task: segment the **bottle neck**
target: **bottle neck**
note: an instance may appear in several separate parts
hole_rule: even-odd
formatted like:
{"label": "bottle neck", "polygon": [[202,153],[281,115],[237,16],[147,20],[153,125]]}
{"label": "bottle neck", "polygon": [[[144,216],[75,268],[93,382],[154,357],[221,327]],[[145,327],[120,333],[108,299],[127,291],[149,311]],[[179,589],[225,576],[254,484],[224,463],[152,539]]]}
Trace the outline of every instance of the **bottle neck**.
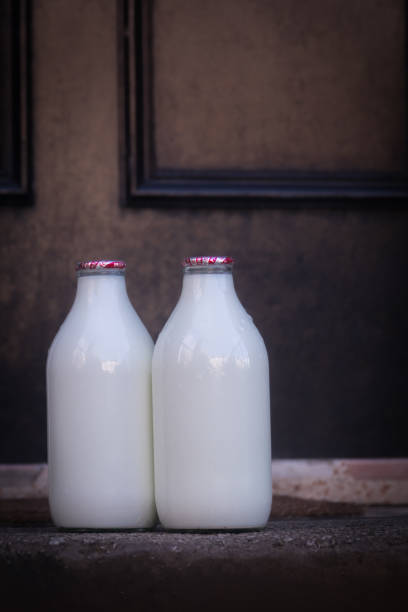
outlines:
{"label": "bottle neck", "polygon": [[233,277],[231,270],[215,273],[209,273],[204,268],[203,271],[195,269],[193,273],[187,270],[184,273],[181,299],[197,302],[225,302],[232,298],[237,298],[235,291]]}
{"label": "bottle neck", "polygon": [[113,271],[109,272],[97,272],[82,274],[78,275],[77,291],[75,301],[75,306],[90,307],[95,307],[104,306],[110,308],[115,307],[124,299],[128,300],[125,276],[124,272]]}

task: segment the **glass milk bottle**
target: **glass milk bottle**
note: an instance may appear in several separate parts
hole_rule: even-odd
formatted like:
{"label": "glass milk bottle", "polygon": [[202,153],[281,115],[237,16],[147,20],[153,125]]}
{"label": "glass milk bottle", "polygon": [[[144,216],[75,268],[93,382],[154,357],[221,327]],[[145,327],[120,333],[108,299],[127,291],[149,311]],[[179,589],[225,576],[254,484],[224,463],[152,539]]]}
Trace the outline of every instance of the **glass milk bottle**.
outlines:
{"label": "glass milk bottle", "polygon": [[90,261],[77,264],[78,285],[74,304],[50,347],[47,363],[47,389],[49,498],[52,517],[57,526],[69,528],[145,528],[154,525],[156,517],[154,498],[151,399],[151,361],[153,346],[152,340],[129,301],[125,281],[125,263],[120,261]]}
{"label": "glass milk bottle", "polygon": [[269,383],[268,357],[262,337],[241,304],[235,292],[232,274],[232,259],[227,257],[188,257],[184,263],[184,276],[181,297],[158,338],[153,357],[153,414],[155,449],[155,480],[156,502],[160,521],[165,528],[206,529],[259,528],[265,526],[270,513],[272,497]]}

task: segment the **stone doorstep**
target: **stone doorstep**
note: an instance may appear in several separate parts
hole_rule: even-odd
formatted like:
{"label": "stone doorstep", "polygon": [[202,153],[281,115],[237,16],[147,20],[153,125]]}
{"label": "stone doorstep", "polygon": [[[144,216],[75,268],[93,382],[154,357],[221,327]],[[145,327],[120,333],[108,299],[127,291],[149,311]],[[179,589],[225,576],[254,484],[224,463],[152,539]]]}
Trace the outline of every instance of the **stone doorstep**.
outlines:
{"label": "stone doorstep", "polygon": [[61,612],[76,610],[161,611],[198,612],[265,610],[341,612],[387,610],[405,610],[408,572],[408,516],[389,519],[357,517],[300,519],[272,521],[263,531],[191,533],[157,531],[131,532],[64,532],[53,527],[35,528],[0,528],[0,574],[2,582],[2,610],[49,610]]}
{"label": "stone doorstep", "polygon": [[0,575],[2,612],[17,612],[31,610],[70,612],[77,610],[132,612],[246,612],[255,606],[259,612],[266,610],[328,612],[388,612],[405,610],[408,575],[408,506],[396,505],[407,501],[408,460],[273,461],[274,500],[270,522],[265,530],[234,532],[168,532],[159,527],[148,531],[60,531],[51,524],[47,498],[47,466],[43,464],[0,466]]}
{"label": "stone doorstep", "polygon": [[247,612],[254,606],[259,610],[270,610],[327,612],[404,611],[408,573],[408,506],[359,506],[355,504],[311,500],[275,495],[271,520],[265,530],[192,532],[166,531],[159,527],[151,530],[59,530],[50,523],[47,498],[0,499],[0,575],[2,612],[13,612],[31,610],[70,612],[74,610],[158,612]]}
{"label": "stone doorstep", "polygon": [[[321,460],[272,460],[272,469],[273,489],[275,495],[308,500],[320,500],[330,502],[360,504],[392,504],[401,505],[408,504],[408,458],[397,458],[395,459],[343,459]],[[47,496],[48,469],[46,464],[0,464],[0,499],[42,498]]]}

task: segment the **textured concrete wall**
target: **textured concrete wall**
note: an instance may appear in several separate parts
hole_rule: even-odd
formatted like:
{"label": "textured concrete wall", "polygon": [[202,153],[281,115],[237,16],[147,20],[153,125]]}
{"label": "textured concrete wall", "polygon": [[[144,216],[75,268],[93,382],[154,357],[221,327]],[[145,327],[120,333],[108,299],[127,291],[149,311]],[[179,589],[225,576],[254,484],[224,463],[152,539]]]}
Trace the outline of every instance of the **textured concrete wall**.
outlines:
{"label": "textured concrete wall", "polygon": [[236,282],[239,295],[265,338],[271,357],[273,445],[275,457],[401,455],[406,453],[404,418],[407,396],[406,386],[407,294],[406,281],[407,213],[383,210],[236,210],[134,210],[119,208],[118,97],[116,2],[109,0],[35,0],[33,19],[35,206],[19,210],[3,207],[0,211],[1,235],[1,271],[0,298],[2,307],[0,449],[0,461],[40,461],[46,458],[45,415],[45,364],[47,348],[72,303],[75,289],[74,261],[91,257],[124,258],[129,263],[128,286],[132,302],[155,339],[177,299],[181,283],[179,260],[186,254],[227,253],[237,257]]}

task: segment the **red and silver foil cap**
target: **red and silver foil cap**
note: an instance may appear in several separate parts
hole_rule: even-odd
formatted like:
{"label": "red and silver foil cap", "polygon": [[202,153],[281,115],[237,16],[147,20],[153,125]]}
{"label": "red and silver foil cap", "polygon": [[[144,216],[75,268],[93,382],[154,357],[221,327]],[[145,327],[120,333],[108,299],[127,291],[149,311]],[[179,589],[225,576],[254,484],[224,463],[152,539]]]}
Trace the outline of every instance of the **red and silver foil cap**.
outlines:
{"label": "red and silver foil cap", "polygon": [[127,264],[123,261],[117,260],[91,260],[87,261],[77,262],[75,268],[76,271],[87,270],[110,269],[125,269]]}
{"label": "red and silver foil cap", "polygon": [[183,262],[183,267],[196,266],[224,265],[230,265],[234,263],[234,259],[232,257],[224,256],[198,256],[196,257],[186,257]]}

